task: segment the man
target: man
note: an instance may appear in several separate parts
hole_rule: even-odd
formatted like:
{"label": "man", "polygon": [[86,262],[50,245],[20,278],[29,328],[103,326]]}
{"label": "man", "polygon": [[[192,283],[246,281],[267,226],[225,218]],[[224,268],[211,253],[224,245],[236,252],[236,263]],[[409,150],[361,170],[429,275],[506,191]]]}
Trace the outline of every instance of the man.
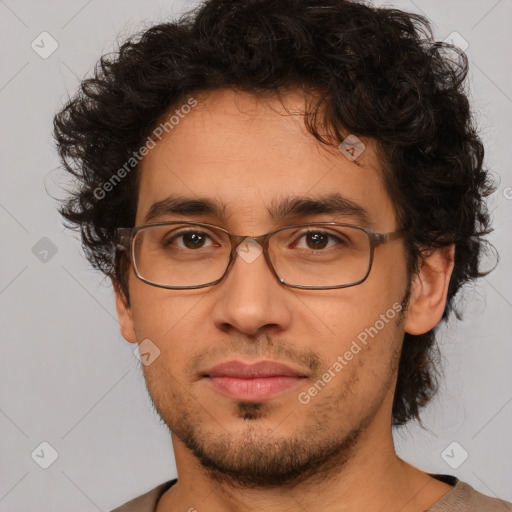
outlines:
{"label": "man", "polygon": [[139,344],[146,384],[156,410],[171,431],[178,476],[115,510],[119,511],[338,511],[367,510],[387,512],[512,510],[512,504],[483,495],[451,475],[430,475],[399,459],[393,447],[392,427],[416,418],[435,391],[435,368],[431,365],[435,327],[453,311],[455,294],[464,283],[483,275],[478,265],[490,222],[484,200],[493,188],[483,166],[483,146],[475,132],[463,87],[467,64],[464,54],[452,49],[455,61],[430,39],[427,21],[419,16],[340,0],[210,0],[181,20],[152,27],[139,38],[128,41],[114,58],[104,58],[97,72],[55,118],[55,134],[63,164],[80,179],[80,187],[60,211],[72,225],[80,226],[89,260],[113,280],[121,332],[126,341]]}

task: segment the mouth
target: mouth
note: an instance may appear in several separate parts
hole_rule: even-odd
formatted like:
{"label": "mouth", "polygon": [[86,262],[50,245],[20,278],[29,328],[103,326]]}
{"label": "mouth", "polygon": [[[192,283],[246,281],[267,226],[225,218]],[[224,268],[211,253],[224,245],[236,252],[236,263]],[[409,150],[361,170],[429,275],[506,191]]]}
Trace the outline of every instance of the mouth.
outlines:
{"label": "mouth", "polygon": [[230,398],[248,401],[263,401],[272,399],[302,384],[307,375],[303,372],[282,364],[271,361],[262,361],[252,364],[247,364],[237,361],[230,361],[216,366],[204,373],[203,378],[207,380],[213,390]]}

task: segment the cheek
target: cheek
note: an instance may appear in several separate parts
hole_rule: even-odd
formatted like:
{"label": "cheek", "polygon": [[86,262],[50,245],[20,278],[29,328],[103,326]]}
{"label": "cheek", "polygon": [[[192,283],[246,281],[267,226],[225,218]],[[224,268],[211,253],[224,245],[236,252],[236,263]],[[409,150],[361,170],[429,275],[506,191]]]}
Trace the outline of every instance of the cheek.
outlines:
{"label": "cheek", "polygon": [[340,386],[345,382],[352,382],[352,387],[356,387],[359,394],[370,396],[373,390],[387,386],[397,367],[403,335],[403,331],[397,324],[402,306],[400,302],[401,296],[397,293],[397,300],[386,302],[376,300],[375,304],[366,303],[366,307],[362,307],[355,311],[340,310],[336,324],[332,328],[333,333],[323,341],[322,358],[326,366],[321,380],[328,380],[334,372],[333,382],[338,382]]}
{"label": "cheek", "polygon": [[[183,381],[187,379],[184,374],[187,363],[194,355],[201,351],[201,339],[204,343],[205,336],[201,334],[205,321],[204,317],[200,319],[200,297],[169,297],[165,290],[161,294],[157,289],[156,293],[150,292],[145,295],[139,294],[133,302],[134,306],[132,311],[136,335],[143,364],[142,368],[149,387],[154,387],[156,392],[162,386],[174,389],[173,380]],[[144,351],[149,352],[149,365],[143,355]]]}
{"label": "cheek", "polygon": [[204,292],[167,290],[149,285],[141,281],[132,273],[130,277],[130,291],[133,319],[138,341],[148,338],[162,343],[177,332],[183,333],[188,331],[192,332],[198,321],[196,307],[204,296]]}
{"label": "cheek", "polygon": [[393,388],[399,354],[396,327],[390,323],[372,338],[369,334],[366,344],[359,341],[357,337],[332,340],[331,348],[323,351],[325,365],[317,376],[299,396],[299,402],[305,406],[304,413],[318,423],[318,418],[332,418],[325,426],[326,430],[338,432],[350,432],[356,423],[372,417],[380,407]]}

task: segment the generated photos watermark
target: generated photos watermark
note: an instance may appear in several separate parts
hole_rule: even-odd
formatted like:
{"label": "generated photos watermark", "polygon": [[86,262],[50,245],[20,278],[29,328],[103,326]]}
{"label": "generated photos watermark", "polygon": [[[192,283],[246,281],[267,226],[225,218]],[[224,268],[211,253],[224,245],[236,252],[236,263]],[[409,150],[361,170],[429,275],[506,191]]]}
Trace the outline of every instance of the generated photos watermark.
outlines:
{"label": "generated photos watermark", "polygon": [[131,157],[112,175],[110,179],[94,190],[93,194],[96,199],[100,200],[106,197],[107,193],[113,190],[117,184],[131,172],[137,165],[156,145],[154,138],[161,140],[163,136],[173,130],[186,115],[191,112],[192,108],[197,105],[197,100],[191,97],[180,108],[175,110],[166,121],[160,124],[153,130],[152,135],[148,136],[145,143],[136,151],[134,151]]}
{"label": "generated photos watermark", "polygon": [[337,376],[362,349],[364,347],[368,346],[368,337],[373,339],[402,309],[402,305],[396,301],[386,312],[380,315],[378,320],[371,326],[366,328],[358,334],[357,339],[352,340],[350,347],[343,355],[339,355],[336,360],[329,368],[313,385],[309,387],[307,391],[303,391],[298,394],[298,402],[304,405],[309,404],[313,397],[317,396],[319,392],[323,390],[330,381]]}

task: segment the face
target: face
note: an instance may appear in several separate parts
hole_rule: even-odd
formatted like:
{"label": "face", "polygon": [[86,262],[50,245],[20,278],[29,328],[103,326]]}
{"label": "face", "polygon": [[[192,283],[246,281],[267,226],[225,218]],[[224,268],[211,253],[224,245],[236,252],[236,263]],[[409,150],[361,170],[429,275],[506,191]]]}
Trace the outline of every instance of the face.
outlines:
{"label": "face", "polygon": [[[146,383],[156,409],[172,432],[176,455],[195,462],[213,477],[249,486],[283,485],[311,475],[330,462],[346,460],[366,431],[378,424],[389,429],[394,382],[404,330],[398,311],[407,290],[406,257],[402,238],[377,246],[369,278],[357,286],[328,290],[304,290],[287,287],[278,281],[261,255],[249,263],[239,256],[224,279],[213,287],[191,290],[170,290],[147,285],[130,272],[129,285],[131,304],[127,309],[118,296],[118,308],[123,336],[132,343],[149,339],[161,352],[151,364],[143,367]],[[268,211],[288,198],[319,198],[336,192],[366,210],[369,228],[384,234],[398,229],[393,204],[384,187],[382,173],[372,140],[363,140],[366,146],[356,165],[335,148],[322,145],[303,128],[303,98],[291,92],[282,98],[288,113],[277,98],[258,98],[247,93],[219,90],[204,97],[142,160],[136,224],[141,225],[152,205],[169,197],[213,200],[225,206],[221,216],[203,213],[161,214],[151,221],[191,220],[218,225],[237,235],[257,236],[287,224],[332,221],[361,225],[362,220],[346,213],[323,213],[273,218]],[[250,364],[264,360],[285,364],[301,377],[283,379],[277,391],[264,394],[261,387],[234,393],[218,386],[219,381],[206,376],[216,364],[234,361]]]}

